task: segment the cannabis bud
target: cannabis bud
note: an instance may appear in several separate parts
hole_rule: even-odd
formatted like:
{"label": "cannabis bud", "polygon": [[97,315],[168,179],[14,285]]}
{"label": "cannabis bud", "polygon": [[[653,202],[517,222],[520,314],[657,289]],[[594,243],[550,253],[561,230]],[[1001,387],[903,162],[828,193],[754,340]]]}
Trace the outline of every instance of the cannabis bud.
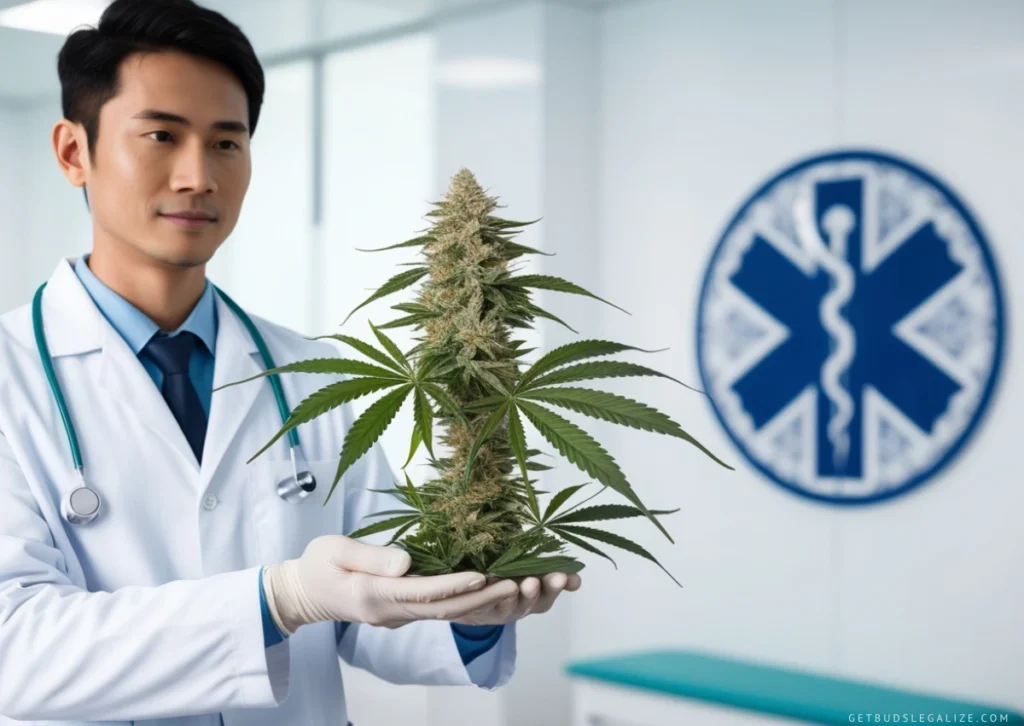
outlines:
{"label": "cannabis bud", "polygon": [[[354,538],[395,530],[390,542],[408,550],[413,561],[408,574],[428,575],[471,570],[495,577],[539,576],[553,571],[578,572],[584,564],[564,552],[569,544],[613,561],[598,545],[612,545],[660,564],[646,549],[623,537],[588,525],[598,521],[645,517],[672,542],[659,517],[679,510],[650,510],[636,494],[612,456],[583,429],[550,408],[557,407],[606,421],[681,438],[727,467],[669,417],[653,408],[620,395],[568,385],[591,379],[632,376],[659,376],[683,385],[673,377],[630,362],[595,359],[626,351],[657,352],[602,340],[583,340],[558,347],[527,365],[521,358],[534,351],[512,337],[517,329],[530,329],[535,318],[545,318],[575,330],[531,301],[531,290],[541,289],[583,295],[611,304],[571,282],[553,276],[517,274],[510,263],[526,255],[545,253],[513,241],[522,228],[539,221],[517,222],[495,216],[498,199],[487,195],[467,168],[454,175],[443,201],[432,203],[432,226],[413,239],[369,252],[406,248],[417,249],[423,260],[391,278],[351,312],[420,283],[414,301],[391,306],[403,316],[371,329],[379,347],[346,334],[327,335],[359,351],[368,361],[332,358],[296,362],[261,373],[331,373],[344,379],[316,392],[316,406],[299,406],[281,430],[253,459],[291,429],[361,395],[387,390],[349,427],[328,500],[346,470],[371,449],[410,396],[415,420],[407,465],[421,445],[426,447],[434,477],[415,487],[407,475],[389,491],[405,508],[371,515],[388,517],[348,534]],[[524,420],[551,446],[600,485],[597,491],[570,507],[569,502],[591,482],[568,487],[552,494],[544,506],[530,473],[552,469],[536,460],[543,452],[528,446]],[[413,349],[404,352],[382,331],[407,326],[421,333]],[[619,494],[626,502],[582,506],[608,488]],[[444,446],[443,457],[435,454],[435,442]]]}

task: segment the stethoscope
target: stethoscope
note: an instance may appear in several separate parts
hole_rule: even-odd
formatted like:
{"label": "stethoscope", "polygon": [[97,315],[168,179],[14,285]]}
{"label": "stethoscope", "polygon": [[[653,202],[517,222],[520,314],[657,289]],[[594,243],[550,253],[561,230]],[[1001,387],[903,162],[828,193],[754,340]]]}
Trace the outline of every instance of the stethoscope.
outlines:
{"label": "stethoscope", "polygon": [[[36,291],[33,301],[33,326],[36,343],[47,379],[61,417],[80,484],[66,495],[61,501],[61,514],[68,523],[76,525],[91,523],[98,515],[101,508],[100,494],[86,483],[83,463],[75,430],[60,386],[55,374],[44,331],[42,317],[42,295],[47,283],[44,282]],[[288,434],[293,475],[277,483],[277,494],[284,500],[291,503],[299,502],[316,489],[316,477],[308,470],[299,471],[296,454],[305,462],[300,446],[297,429],[293,427]],[[228,296],[215,285],[215,290],[246,327],[257,347],[267,371],[276,367],[263,338],[247,314]],[[268,377],[283,422],[287,422],[290,412],[277,374],[272,374]]]}

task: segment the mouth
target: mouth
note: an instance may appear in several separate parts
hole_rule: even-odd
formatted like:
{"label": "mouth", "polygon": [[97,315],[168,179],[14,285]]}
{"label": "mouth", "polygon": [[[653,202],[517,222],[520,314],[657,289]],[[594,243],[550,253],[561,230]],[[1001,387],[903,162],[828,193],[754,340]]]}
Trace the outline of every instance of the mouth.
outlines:
{"label": "mouth", "polygon": [[217,221],[216,218],[204,214],[188,213],[181,214],[159,214],[159,216],[177,226],[189,229],[198,229],[213,224]]}

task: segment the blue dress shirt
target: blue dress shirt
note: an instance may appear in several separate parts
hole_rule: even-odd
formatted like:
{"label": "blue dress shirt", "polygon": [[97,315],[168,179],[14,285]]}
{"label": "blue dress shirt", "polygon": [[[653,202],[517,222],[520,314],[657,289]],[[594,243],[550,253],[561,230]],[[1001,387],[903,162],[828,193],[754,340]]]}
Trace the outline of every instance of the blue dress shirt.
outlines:
{"label": "blue dress shirt", "polygon": [[[161,329],[154,321],[96,277],[87,264],[89,255],[85,254],[76,261],[74,271],[101,313],[126,342],[137,357],[149,341]],[[213,383],[215,342],[217,337],[218,321],[213,286],[207,280],[203,293],[184,323],[172,335],[184,330],[194,333],[204,344],[196,346],[189,361],[189,377],[197,392],[205,413],[209,417]],[[451,627],[464,665],[496,645],[504,626],[469,626],[453,623]],[[283,641],[284,637],[270,614],[264,593],[261,567],[259,581],[259,595],[265,648]],[[146,355],[139,359],[159,390],[162,384],[163,373]],[[343,626],[337,633],[343,633]]]}

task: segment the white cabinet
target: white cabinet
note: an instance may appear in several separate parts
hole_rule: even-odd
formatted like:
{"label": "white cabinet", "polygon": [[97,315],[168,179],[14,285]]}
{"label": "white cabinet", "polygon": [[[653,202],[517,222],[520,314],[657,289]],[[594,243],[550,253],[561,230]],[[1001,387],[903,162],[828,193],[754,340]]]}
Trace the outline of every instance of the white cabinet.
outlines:
{"label": "white cabinet", "polygon": [[675,697],[583,679],[575,679],[572,686],[573,726],[781,726],[785,724],[806,724],[811,722],[770,716],[743,709]]}

